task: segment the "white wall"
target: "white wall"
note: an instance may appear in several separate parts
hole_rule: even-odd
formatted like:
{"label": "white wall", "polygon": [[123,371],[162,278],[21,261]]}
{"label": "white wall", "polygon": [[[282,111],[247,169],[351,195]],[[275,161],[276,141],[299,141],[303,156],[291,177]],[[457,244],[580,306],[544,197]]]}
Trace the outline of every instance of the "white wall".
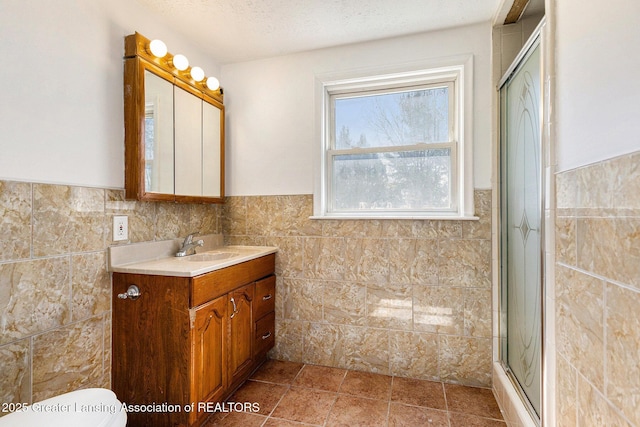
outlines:
{"label": "white wall", "polygon": [[492,93],[490,67],[491,27],[489,23],[449,30],[319,50],[256,61],[223,65],[221,71],[221,81],[225,91],[225,103],[227,115],[227,167],[226,186],[227,194],[232,196],[245,195],[307,194],[313,193],[313,155],[319,141],[315,129],[315,76],[319,74],[424,61],[437,60],[444,57],[474,54],[474,115],[473,119],[474,167],[474,187],[479,188],[491,188],[491,107]]}
{"label": "white wall", "polygon": [[190,42],[171,30],[160,17],[151,15],[134,0],[0,0],[0,53],[2,72],[0,82],[0,179],[118,188],[124,186],[123,69],[124,36],[137,31],[149,38],[161,38],[166,42],[171,53],[185,53],[194,64],[201,65],[210,75],[218,72],[218,66]]}
{"label": "white wall", "polygon": [[640,11],[640,1],[615,0],[603,2],[589,1],[587,7],[582,0],[556,0],[556,53],[557,95],[556,100],[557,116],[557,152],[558,170],[563,171],[638,150],[640,146],[640,80],[637,76],[640,66],[640,33],[638,22]]}
{"label": "white wall", "polygon": [[221,69],[191,42],[172,30],[162,17],[151,15],[135,0],[1,0],[0,5],[0,56],[3,60],[0,94],[0,179],[120,188],[124,186],[122,87],[123,36],[137,31],[150,38],[163,38],[172,53],[183,52],[210,74],[220,74],[227,110],[227,193],[231,195],[310,194],[313,189],[313,150],[317,142],[314,127],[314,75],[328,72],[428,60],[466,54],[474,54],[474,131],[475,188],[489,188],[491,172],[490,145],[490,28],[489,24],[322,50],[252,62],[227,65]]}

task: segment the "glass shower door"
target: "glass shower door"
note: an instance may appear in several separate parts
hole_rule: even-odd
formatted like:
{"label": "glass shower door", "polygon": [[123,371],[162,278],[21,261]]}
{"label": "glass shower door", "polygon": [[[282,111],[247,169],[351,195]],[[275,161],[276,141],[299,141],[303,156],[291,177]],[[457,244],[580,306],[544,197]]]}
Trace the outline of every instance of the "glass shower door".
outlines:
{"label": "glass shower door", "polygon": [[511,76],[500,89],[501,105],[501,240],[501,333],[502,345],[501,358],[507,372],[537,415],[540,416],[541,384],[541,340],[542,324],[541,317],[542,255],[541,238],[542,224],[541,133],[540,46],[537,41],[529,50]]}

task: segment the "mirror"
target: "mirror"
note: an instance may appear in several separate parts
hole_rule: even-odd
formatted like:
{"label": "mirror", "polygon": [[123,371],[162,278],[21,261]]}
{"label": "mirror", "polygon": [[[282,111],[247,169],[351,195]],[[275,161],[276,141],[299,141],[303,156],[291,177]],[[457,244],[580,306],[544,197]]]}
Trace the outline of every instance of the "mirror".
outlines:
{"label": "mirror", "polygon": [[171,56],[156,59],[148,50],[149,41],[137,33],[125,38],[125,198],[149,201],[164,201],[222,203],[224,199],[224,108],[221,88],[211,92],[204,84],[193,81],[187,70],[179,71],[171,66]]}
{"label": "mirror", "polygon": [[145,91],[144,142],[145,161],[144,166],[144,182],[146,191],[158,193],[174,194],[174,154],[173,131],[174,112],[173,97],[173,84],[146,70],[144,71]]}

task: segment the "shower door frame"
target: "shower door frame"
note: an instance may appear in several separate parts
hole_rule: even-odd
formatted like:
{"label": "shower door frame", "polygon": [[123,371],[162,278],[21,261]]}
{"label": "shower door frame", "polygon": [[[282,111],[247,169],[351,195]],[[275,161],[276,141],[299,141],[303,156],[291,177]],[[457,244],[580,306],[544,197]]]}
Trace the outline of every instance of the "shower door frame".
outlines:
{"label": "shower door frame", "polygon": [[[498,137],[498,183],[497,187],[498,197],[498,260],[499,264],[498,285],[499,292],[498,327],[498,360],[503,369],[530,415],[533,421],[540,425],[544,408],[545,363],[546,359],[545,333],[545,292],[546,288],[545,261],[545,238],[546,232],[545,215],[546,181],[545,177],[546,145],[544,140],[545,100],[545,42],[543,37],[546,20],[543,18],[503,76],[498,85],[498,112],[499,116]],[[503,205],[502,183],[505,167],[503,154],[505,150],[504,145],[503,104],[502,89],[534,51],[537,46],[540,50],[540,88],[539,111],[539,133],[540,137],[538,153],[540,157],[539,171],[539,186],[540,192],[538,201],[540,213],[540,242],[539,246],[540,268],[539,274],[540,280],[540,386],[540,403],[539,414],[535,409],[506,361],[506,334],[507,322],[505,282],[503,265],[504,257],[503,249],[506,225],[503,217],[505,213]]]}

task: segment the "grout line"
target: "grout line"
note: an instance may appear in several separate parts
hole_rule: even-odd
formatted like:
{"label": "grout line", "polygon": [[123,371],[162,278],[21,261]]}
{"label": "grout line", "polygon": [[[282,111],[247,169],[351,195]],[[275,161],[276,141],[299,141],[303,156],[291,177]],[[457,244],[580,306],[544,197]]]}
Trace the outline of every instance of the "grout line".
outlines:
{"label": "grout line", "polygon": [[506,423],[505,418],[501,419],[495,418],[489,416],[479,415],[474,413],[455,411],[447,411],[449,415],[450,414],[459,414],[480,418],[484,420],[489,420],[501,422]]}
{"label": "grout line", "polygon": [[302,364],[304,365],[299,369],[297,373],[292,379],[290,385],[293,386],[293,384],[295,381],[301,374],[302,373],[306,366],[306,364]]}
{"label": "grout line", "polygon": [[273,414],[278,406],[282,401],[287,394],[291,389],[291,384],[287,384],[287,389],[282,395],[278,401],[274,406],[273,408],[266,417],[265,421],[264,421],[263,425],[266,424],[269,419],[271,419]]}
{"label": "grout line", "polygon": [[325,419],[322,426],[326,426],[330,416],[340,395],[339,394],[338,392],[340,389],[343,383],[346,376],[347,371],[346,369],[342,380],[340,385],[335,393],[335,399],[325,417]]}
{"label": "grout line", "polygon": [[30,244],[29,251],[29,258],[32,259],[34,258],[34,250],[35,236],[34,238],[35,230],[35,219],[34,210],[35,206],[34,183],[29,183],[30,191],[30,233],[29,246]]}
{"label": "grout line", "polygon": [[343,385],[346,378],[348,371],[347,369],[344,369],[343,377],[342,378],[339,385],[337,390],[336,393],[340,394],[340,391]]}
{"label": "grout line", "polygon": [[[628,418],[626,413],[625,413],[613,402],[605,395],[606,390],[601,390],[588,378],[579,370],[575,367],[573,367],[576,372],[576,399],[579,399],[580,395],[579,385],[581,381],[587,384],[587,385],[591,390],[591,392],[595,394],[604,402],[608,409],[616,414],[630,426],[635,426]],[[576,404],[577,418],[580,421],[580,406]],[[568,364],[572,367],[571,363]]]}
{"label": "grout line", "polygon": [[29,387],[28,402],[30,405],[34,403],[33,395],[34,393],[34,378],[33,371],[34,339],[33,335],[27,339],[29,339],[29,378]]}
{"label": "grout line", "polygon": [[580,267],[567,264],[566,263],[557,261],[556,264],[568,269],[575,271],[594,278],[600,280],[604,281],[611,284],[636,293],[640,293],[640,289],[639,289],[633,285],[623,283],[594,272],[580,268]]}
{"label": "grout line", "polygon": [[392,400],[393,394],[393,387],[395,379],[395,376],[391,376],[391,384],[387,408],[386,425],[389,426],[390,420],[390,413]]}
{"label": "grout line", "polygon": [[607,338],[608,334],[608,320],[609,316],[608,301],[609,287],[606,281],[601,281],[602,291],[602,319],[601,317],[602,346],[603,346],[601,355],[602,359],[603,392],[603,393],[609,402],[608,389],[609,382],[608,367],[608,354],[607,350],[608,346],[608,342]]}
{"label": "grout line", "polygon": [[329,420],[330,415],[331,415],[339,397],[340,396],[336,393],[335,399],[331,405],[326,415],[323,423],[322,426],[327,426],[327,424]]}
{"label": "grout line", "polygon": [[391,400],[389,400],[387,404],[386,424],[386,426],[389,426],[390,422],[390,414],[391,404]]}
{"label": "grout line", "polygon": [[442,382],[442,390],[445,402],[445,407],[447,422],[448,425],[451,426],[451,413],[449,410],[449,405],[447,397],[446,388],[444,382]]}

